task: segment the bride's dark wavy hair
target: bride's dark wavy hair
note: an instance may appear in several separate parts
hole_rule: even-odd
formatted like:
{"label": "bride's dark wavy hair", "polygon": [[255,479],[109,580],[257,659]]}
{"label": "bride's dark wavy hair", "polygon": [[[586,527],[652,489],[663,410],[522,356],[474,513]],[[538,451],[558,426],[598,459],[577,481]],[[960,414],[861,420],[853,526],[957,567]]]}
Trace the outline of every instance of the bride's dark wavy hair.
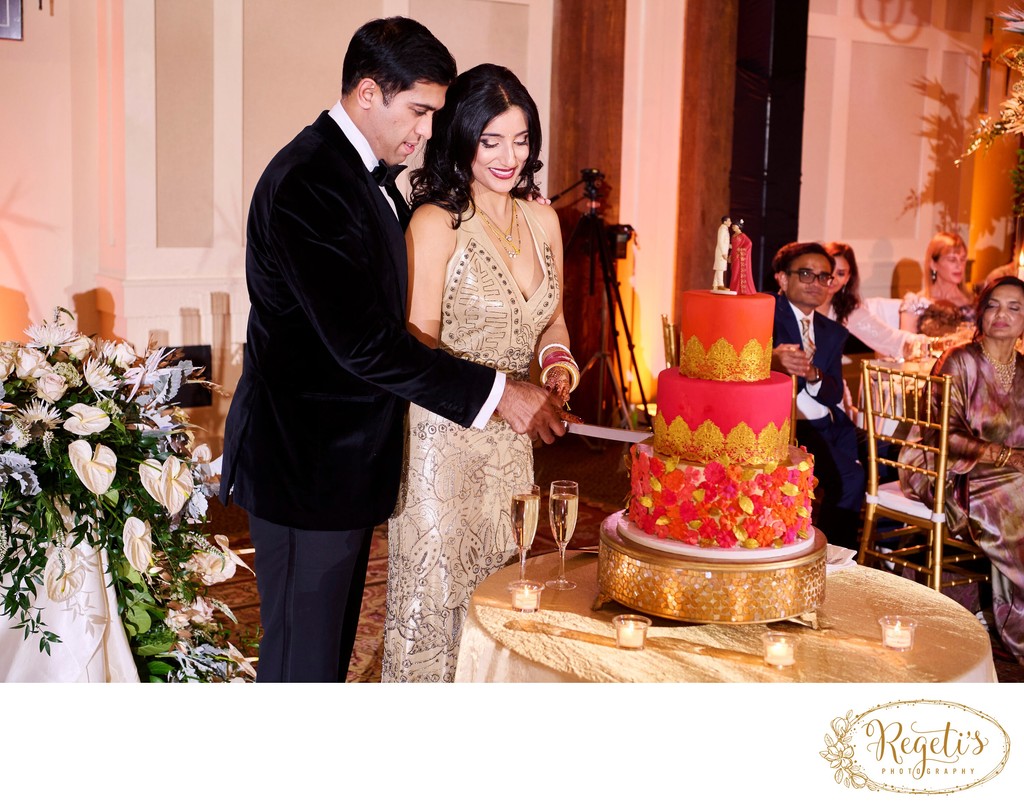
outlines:
{"label": "bride's dark wavy hair", "polygon": [[542,141],[538,110],[530,94],[511,70],[494,64],[481,64],[459,75],[447,90],[444,106],[433,116],[433,136],[426,142],[422,166],[411,173],[411,200],[413,208],[426,203],[435,204],[449,212],[453,219],[453,229],[460,225],[466,212],[473,207],[470,185],[472,178],[472,164],[477,152],[481,135],[490,121],[514,107],[521,109],[526,120],[529,144],[529,154],[523,165],[516,185],[510,193],[516,198],[527,198],[540,191],[534,177],[543,164],[538,158]]}

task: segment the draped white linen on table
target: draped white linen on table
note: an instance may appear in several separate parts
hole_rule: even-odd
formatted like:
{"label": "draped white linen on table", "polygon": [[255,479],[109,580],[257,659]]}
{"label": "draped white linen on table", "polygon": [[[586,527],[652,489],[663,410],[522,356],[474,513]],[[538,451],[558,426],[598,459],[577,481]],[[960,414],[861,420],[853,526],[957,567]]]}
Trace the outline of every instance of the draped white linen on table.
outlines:
{"label": "draped white linen on table", "polygon": [[34,607],[42,607],[41,617],[48,630],[57,634],[62,642],[50,644],[50,654],[40,651],[38,634],[24,638],[24,630],[14,628],[14,622],[7,616],[0,619],[0,682],[139,682],[139,677],[119,614],[110,575],[105,573],[109,561],[105,551],[84,542],[73,548],[84,579],[81,588],[67,601],[55,602],[48,597],[45,586],[39,585]]}

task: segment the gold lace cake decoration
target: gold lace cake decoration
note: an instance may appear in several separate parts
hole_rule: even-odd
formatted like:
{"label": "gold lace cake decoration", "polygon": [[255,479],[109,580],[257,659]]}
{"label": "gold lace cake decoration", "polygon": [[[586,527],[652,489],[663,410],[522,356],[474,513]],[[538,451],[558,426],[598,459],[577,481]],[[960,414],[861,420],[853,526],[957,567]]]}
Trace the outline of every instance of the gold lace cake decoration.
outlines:
{"label": "gold lace cake decoration", "polygon": [[772,353],[772,342],[761,343],[755,339],[750,339],[738,354],[734,346],[723,338],[717,339],[707,351],[697,336],[691,336],[686,342],[680,356],[680,370],[683,375],[691,378],[720,381],[759,381],[769,378]]}
{"label": "gold lace cake decoration", "polygon": [[654,435],[654,449],[663,455],[674,456],[688,461],[706,464],[712,461],[717,461],[723,464],[762,465],[778,462],[788,458],[790,431],[790,422],[787,417],[779,427],[770,421],[758,434],[744,422],[739,423],[724,436],[719,427],[710,420],[706,420],[695,431],[681,418],[675,418],[670,426],[666,424],[664,416],[660,413],[655,416]]}

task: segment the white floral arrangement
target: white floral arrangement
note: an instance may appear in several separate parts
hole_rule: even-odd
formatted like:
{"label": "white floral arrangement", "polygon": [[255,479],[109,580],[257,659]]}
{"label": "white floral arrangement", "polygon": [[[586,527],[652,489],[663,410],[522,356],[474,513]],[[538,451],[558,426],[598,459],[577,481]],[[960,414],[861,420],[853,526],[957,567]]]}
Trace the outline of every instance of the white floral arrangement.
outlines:
{"label": "white floral arrangement", "polygon": [[[998,138],[1004,135],[1015,135],[1024,134],[1024,80],[1019,78],[1012,84],[1009,97],[1001,102],[999,114],[996,118],[984,118],[969,136],[965,151],[961,159],[957,160],[957,164],[983,146],[989,146]],[[1014,33],[1024,33],[1024,9],[1014,8],[995,15],[1005,21],[1004,29]],[[1000,58],[1010,69],[1020,75],[1024,75],[1024,48],[1016,47],[1004,52]]]}
{"label": "white floral arrangement", "polygon": [[140,357],[127,342],[94,340],[66,324],[71,313],[58,308],[52,322],[27,328],[28,342],[0,342],[0,611],[26,639],[36,635],[42,654],[61,639],[46,628],[45,611],[33,605],[40,586],[54,604],[70,599],[82,585],[81,543],[88,543],[105,552],[118,609],[142,681],[219,681],[254,678],[255,671],[226,639],[228,634],[217,613],[236,621],[227,605],[209,595],[208,587],[230,578],[243,563],[220,534],[211,539],[203,532],[209,497],[216,496],[217,480],[210,470],[211,454],[206,444],[196,446],[185,412],[174,405],[174,396],[197,370],[188,360],[175,360],[169,349],[152,349]]}

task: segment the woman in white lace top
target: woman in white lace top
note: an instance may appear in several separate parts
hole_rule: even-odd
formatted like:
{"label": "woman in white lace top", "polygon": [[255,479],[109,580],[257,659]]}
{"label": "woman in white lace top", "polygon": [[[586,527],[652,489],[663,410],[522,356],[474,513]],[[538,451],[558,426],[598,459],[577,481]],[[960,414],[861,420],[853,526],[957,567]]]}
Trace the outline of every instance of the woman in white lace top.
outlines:
{"label": "woman in white lace top", "polygon": [[846,327],[850,333],[874,351],[883,356],[914,357],[926,353],[929,340],[926,336],[894,328],[873,315],[862,302],[859,292],[859,274],[853,249],[847,243],[831,242],[826,245],[826,250],[834,257],[836,266],[826,300],[817,310],[824,315]]}

